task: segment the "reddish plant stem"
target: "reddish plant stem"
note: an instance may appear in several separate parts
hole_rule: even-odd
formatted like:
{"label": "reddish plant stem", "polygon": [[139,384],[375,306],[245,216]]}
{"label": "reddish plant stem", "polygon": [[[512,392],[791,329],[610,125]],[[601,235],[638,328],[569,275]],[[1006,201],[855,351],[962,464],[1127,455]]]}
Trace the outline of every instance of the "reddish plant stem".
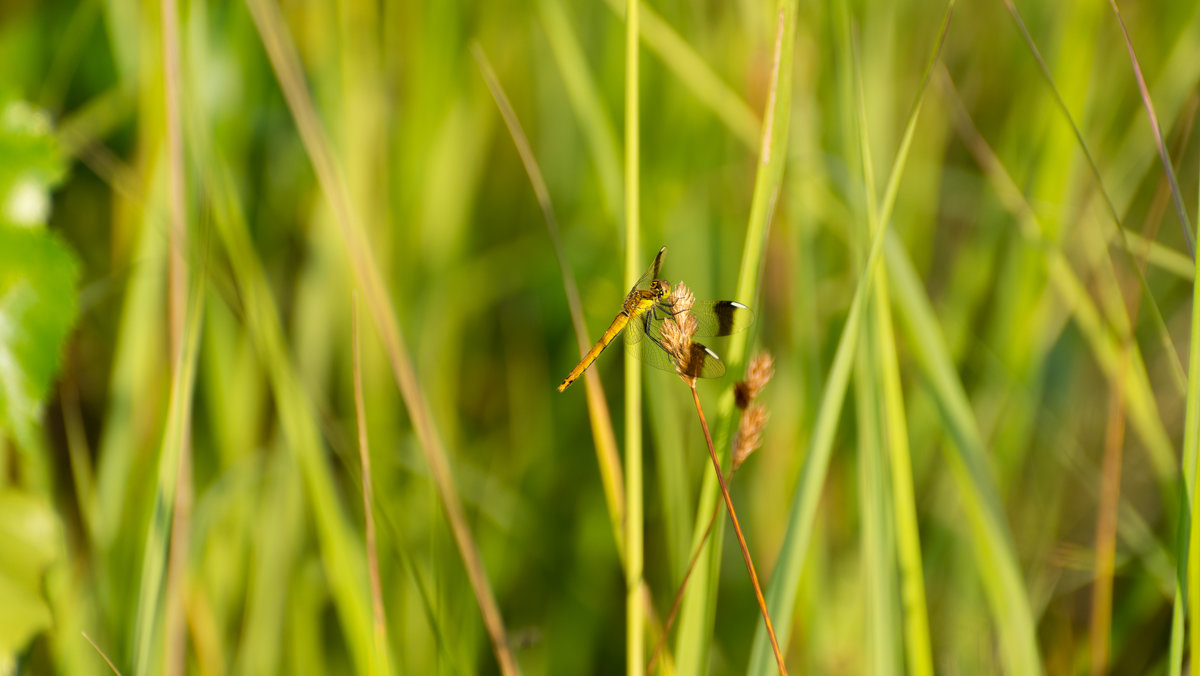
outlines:
{"label": "reddish plant stem", "polygon": [[787,672],[783,656],[780,650],[750,554],[743,534],[724,478],[707,423],[701,406],[694,378],[689,383],[718,481],[738,540],[743,558],[749,573],[768,633],[781,675],[786,676]]}

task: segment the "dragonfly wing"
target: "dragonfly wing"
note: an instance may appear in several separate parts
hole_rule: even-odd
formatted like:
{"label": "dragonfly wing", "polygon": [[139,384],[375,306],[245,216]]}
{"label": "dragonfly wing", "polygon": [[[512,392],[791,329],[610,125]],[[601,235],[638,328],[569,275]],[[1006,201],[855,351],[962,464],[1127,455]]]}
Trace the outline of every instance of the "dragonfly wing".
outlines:
{"label": "dragonfly wing", "polygon": [[[703,378],[718,378],[724,375],[726,370],[724,364],[716,353],[702,344],[693,342],[690,363],[691,375]],[[641,342],[640,356],[645,363],[656,368],[667,371],[677,372],[676,363],[659,340],[651,336]]]}
{"label": "dragonfly wing", "polygon": [[691,313],[696,319],[698,327],[695,335],[706,336],[725,336],[741,331],[749,327],[754,322],[754,314],[748,307],[735,301],[716,301],[696,302],[692,308]]}
{"label": "dragonfly wing", "polygon": [[658,278],[659,273],[666,250],[666,246],[662,246],[651,265],[641,277],[632,286],[631,291],[641,288],[647,288],[651,281]]}
{"label": "dragonfly wing", "polygon": [[699,343],[693,343],[692,370],[695,375],[702,378],[719,378],[725,374],[726,370],[724,363],[713,350]]}
{"label": "dragonfly wing", "polygon": [[647,315],[640,315],[633,318],[629,321],[623,334],[625,342],[628,348],[635,353],[641,349],[637,347],[641,341],[643,334],[650,330]]}
{"label": "dragonfly wing", "polygon": [[[676,364],[663,344],[661,329],[666,320],[653,318],[655,313],[652,311],[630,323],[630,329],[637,325],[634,331],[626,330],[628,349],[649,365],[659,369],[673,372],[677,371]],[[726,369],[718,355],[706,346],[693,342],[690,363],[691,375],[704,378],[718,378],[724,375]],[[636,333],[639,337],[630,339],[630,333]]]}

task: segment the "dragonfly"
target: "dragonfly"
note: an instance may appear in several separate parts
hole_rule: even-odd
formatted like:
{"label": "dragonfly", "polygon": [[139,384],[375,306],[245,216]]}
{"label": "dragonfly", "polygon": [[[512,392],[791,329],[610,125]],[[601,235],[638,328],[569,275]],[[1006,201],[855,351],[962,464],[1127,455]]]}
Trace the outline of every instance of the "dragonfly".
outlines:
{"label": "dragonfly", "polygon": [[[672,284],[657,278],[667,249],[664,245],[659,251],[649,268],[635,283],[625,298],[622,309],[598,341],[580,361],[558,387],[558,391],[562,392],[584,373],[611,342],[623,331],[628,354],[640,357],[646,363],[662,370],[675,371],[675,364],[662,343],[661,330],[663,321],[673,315],[671,299]],[[735,301],[718,301],[696,302],[689,313],[697,319],[698,327],[695,336],[724,336],[746,329],[753,321],[753,313],[747,306]],[[717,378],[725,374],[725,366],[716,353],[701,344],[697,346],[703,353],[702,363],[692,369],[698,377]]]}

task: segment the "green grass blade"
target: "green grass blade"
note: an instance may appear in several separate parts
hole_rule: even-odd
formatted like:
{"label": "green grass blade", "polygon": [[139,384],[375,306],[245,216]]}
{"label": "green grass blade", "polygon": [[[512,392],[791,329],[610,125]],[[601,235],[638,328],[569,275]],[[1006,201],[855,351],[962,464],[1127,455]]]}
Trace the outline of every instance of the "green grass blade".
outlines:
{"label": "green grass blade", "polygon": [[[1200,506],[1195,485],[1197,463],[1200,462],[1200,257],[1196,257],[1196,276],[1193,282],[1189,351],[1188,386],[1186,398],[1185,426],[1182,453],[1182,467],[1185,489],[1185,500],[1181,501],[1181,533],[1187,533],[1186,542],[1180,542],[1178,561],[1178,585],[1173,605],[1171,646],[1169,669],[1172,674],[1179,674],[1182,670],[1185,618],[1190,616],[1189,646],[1194,660],[1200,643],[1200,628],[1195,618],[1200,618],[1200,519],[1194,518]],[[1200,227],[1200,214],[1196,220]]]}
{"label": "green grass blade", "polygon": [[921,549],[921,545],[903,393],[890,306],[890,294],[886,276],[878,274],[876,281],[878,340],[877,354],[881,355],[883,387],[885,431],[891,481],[892,514],[895,522],[896,544],[900,570],[900,594],[904,616],[904,633],[908,672],[914,676],[931,676],[934,672]]}
{"label": "green grass blade", "polygon": [[[880,675],[896,674],[899,669],[897,637],[902,635],[896,601],[899,597],[895,576],[897,564],[893,530],[888,519],[891,491],[884,480],[888,470],[885,449],[884,412],[880,398],[880,347],[875,306],[879,301],[877,293],[868,298],[863,320],[862,337],[858,344],[855,372],[855,387],[859,491],[858,499],[862,522],[860,537],[862,557],[862,590],[866,626],[864,646],[869,673]],[[873,282],[872,287],[877,290],[878,284]]]}
{"label": "green grass blade", "polygon": [[183,343],[175,365],[166,427],[164,431],[158,464],[157,492],[144,547],[137,615],[135,621],[137,646],[135,674],[153,674],[162,672],[159,640],[163,638],[164,585],[167,572],[168,543],[171,539],[171,525],[175,494],[179,490],[177,468],[191,432],[190,423],[204,295],[202,284],[194,296],[187,318]]}

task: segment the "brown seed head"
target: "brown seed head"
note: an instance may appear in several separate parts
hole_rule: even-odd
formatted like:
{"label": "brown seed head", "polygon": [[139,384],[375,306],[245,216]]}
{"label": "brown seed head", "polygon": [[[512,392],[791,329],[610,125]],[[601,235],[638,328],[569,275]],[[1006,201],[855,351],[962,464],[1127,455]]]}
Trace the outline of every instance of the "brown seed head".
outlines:
{"label": "brown seed head", "polygon": [[675,365],[677,373],[687,382],[694,382],[697,372],[702,365],[706,355],[703,348],[691,341],[698,327],[698,321],[689,313],[696,299],[682,281],[674,286],[670,297],[672,317],[662,323],[661,330],[662,342]]}
{"label": "brown seed head", "polygon": [[761,446],[761,435],[769,416],[765,407],[760,404],[754,404],[743,410],[735,442],[732,460],[732,466],[735,471],[755,450]]}
{"label": "brown seed head", "polygon": [[761,434],[769,416],[767,411],[763,405],[754,403],[756,398],[774,374],[774,363],[770,353],[763,352],[754,357],[748,367],[746,380],[739,382],[735,385],[735,400],[738,407],[743,411],[735,440],[732,465],[735,470],[761,445]]}
{"label": "brown seed head", "polygon": [[751,405],[761,391],[774,375],[774,366],[773,359],[769,353],[764,352],[754,357],[748,367],[746,380],[738,382],[735,386],[735,400],[738,408],[745,410]]}

